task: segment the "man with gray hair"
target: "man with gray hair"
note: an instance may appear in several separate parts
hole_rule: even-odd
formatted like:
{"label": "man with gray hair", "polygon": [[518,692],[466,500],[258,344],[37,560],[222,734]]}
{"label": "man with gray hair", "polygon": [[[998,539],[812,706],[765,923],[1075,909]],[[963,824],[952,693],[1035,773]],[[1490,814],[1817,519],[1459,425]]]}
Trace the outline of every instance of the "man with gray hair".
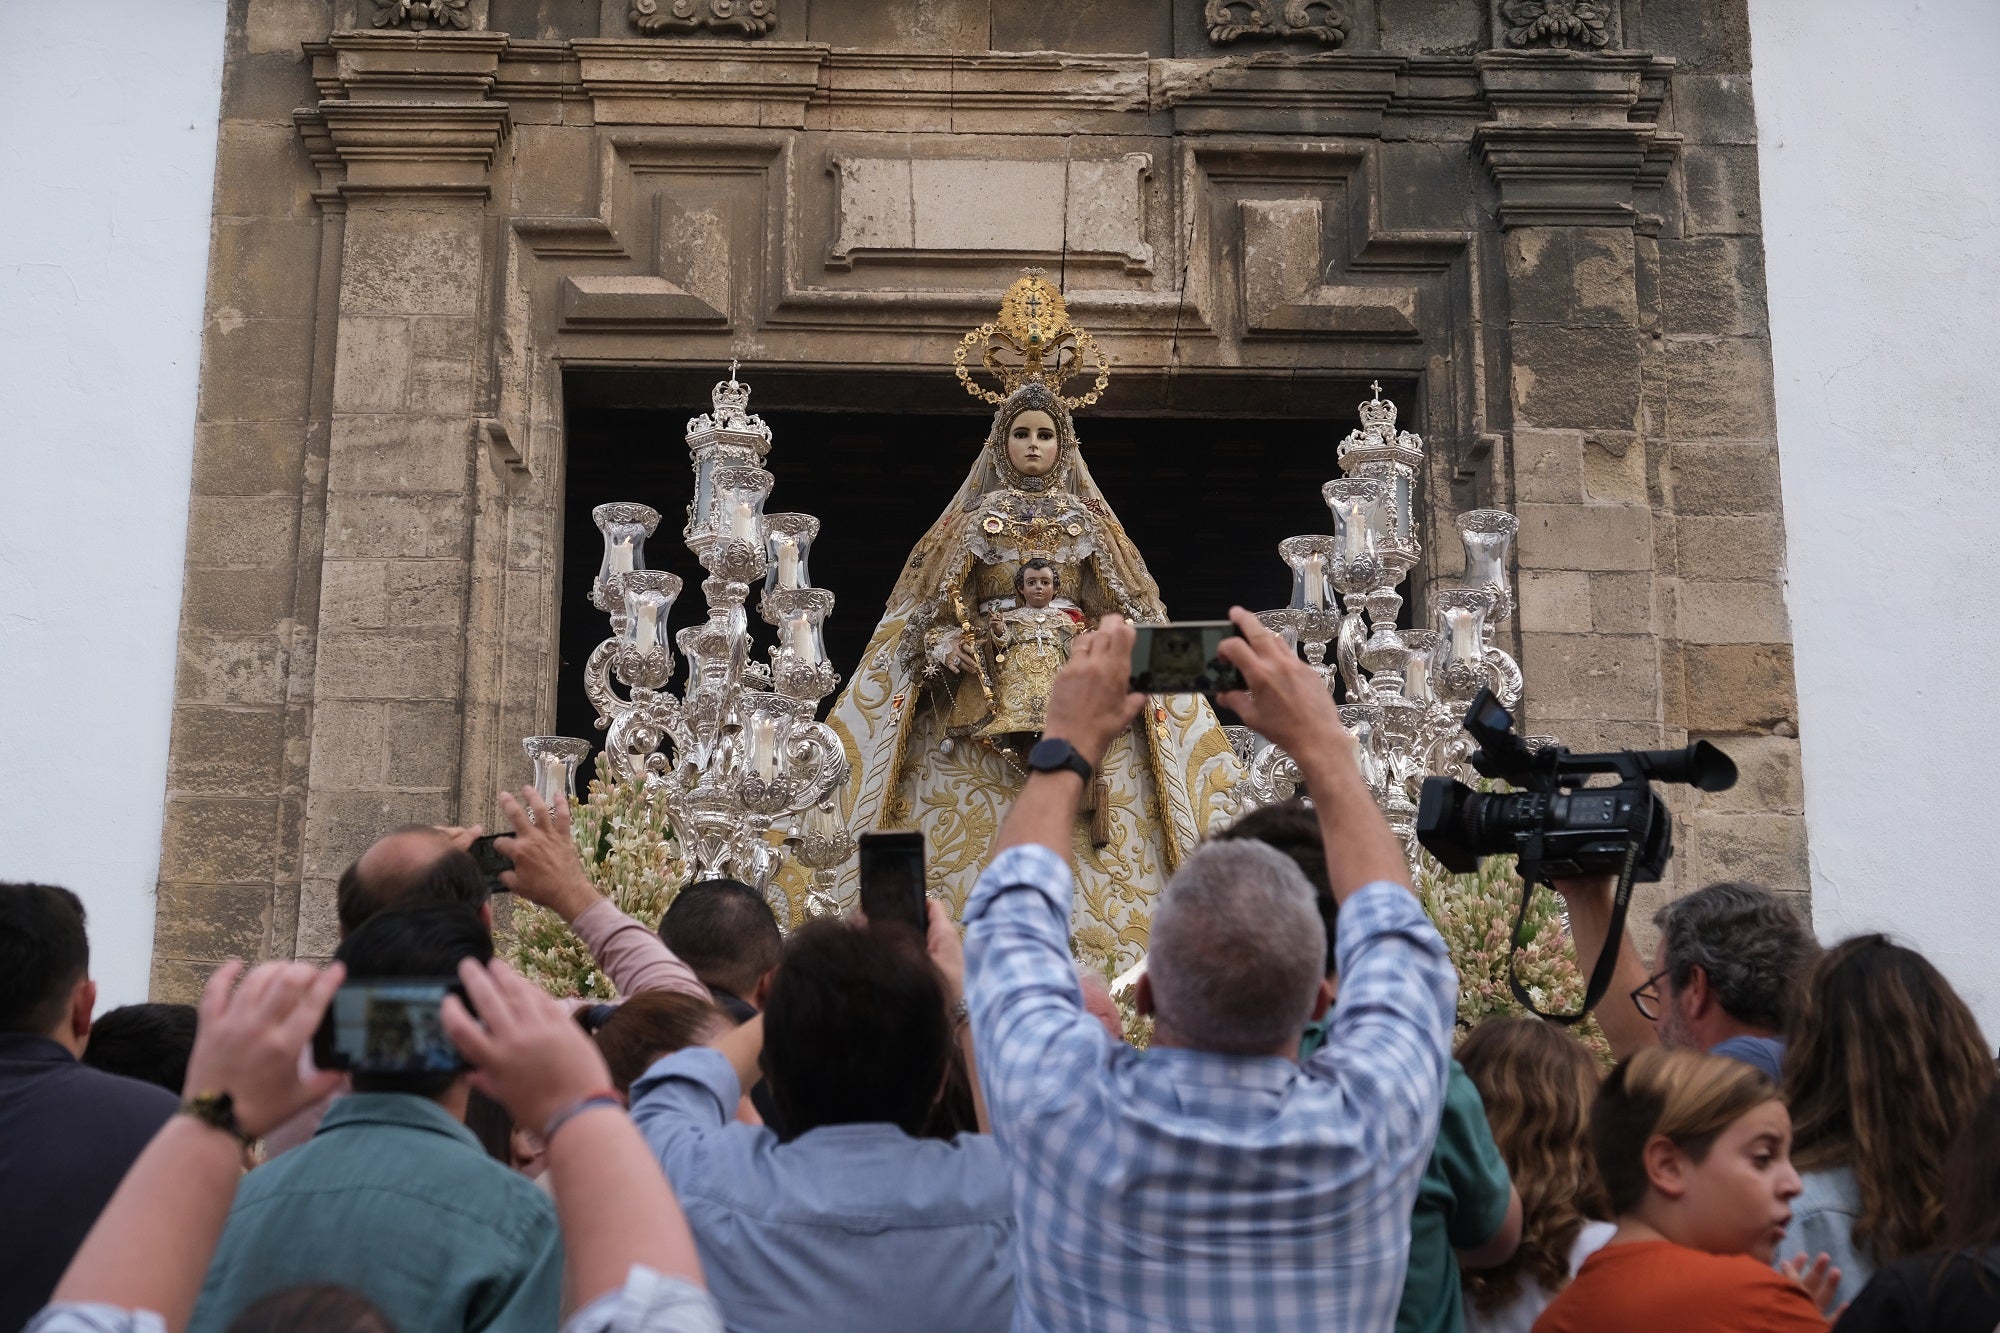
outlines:
{"label": "man with gray hair", "polygon": [[[1801,915],[1774,892],[1756,884],[1722,881],[1665,904],[1654,916],[1660,935],[1654,970],[1649,977],[1628,934],[1621,938],[1612,984],[1598,1016],[1614,1056],[1620,1059],[1653,1044],[1707,1051],[1748,1063],[1781,1082],[1785,1045],[1781,1035],[1795,996],[1820,949]],[[1608,934],[1613,885],[1611,880],[1561,880],[1555,886],[1568,906],[1581,970],[1588,976]]]}
{"label": "man with gray hair", "polygon": [[1115,615],[1078,641],[1049,694],[1044,738],[1029,755],[1029,775],[966,908],[969,1010],[993,1131],[1011,1170],[1017,1216],[1016,1329],[1287,1327],[1375,1331],[1393,1325],[1408,1255],[1412,1206],[1440,1119],[1457,983],[1443,943],[1411,892],[1403,851],[1373,802],[1324,681],[1280,638],[1239,607],[1230,613],[1241,634],[1220,648],[1249,686],[1219,699],[1296,760],[1310,790],[1326,847],[1329,887],[1340,908],[1339,991],[1324,1045],[1301,1065],[1301,1033],[1333,1003],[1325,966],[1326,936],[1312,887],[1288,855],[1253,840],[1213,843],[1195,851],[1169,881],[1153,909],[1150,961],[1133,998],[1155,1023],[1149,1050],[1127,1048],[1087,1014],[1068,951],[1073,885],[1068,856],[1078,804],[1102,757],[1147,701],[1130,690],[1132,629]]}

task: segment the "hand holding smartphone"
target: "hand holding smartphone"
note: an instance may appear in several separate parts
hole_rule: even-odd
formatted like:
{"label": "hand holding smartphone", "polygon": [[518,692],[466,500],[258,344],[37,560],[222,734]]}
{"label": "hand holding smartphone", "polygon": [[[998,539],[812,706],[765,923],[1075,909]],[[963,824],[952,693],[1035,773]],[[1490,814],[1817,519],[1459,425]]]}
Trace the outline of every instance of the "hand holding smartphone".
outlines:
{"label": "hand holding smartphone", "polygon": [[462,985],[454,978],[389,978],[351,978],[338,988],[313,1039],[313,1061],[322,1070],[346,1070],[367,1074],[421,1074],[461,1072],[469,1067],[444,1030],[439,1010],[444,996],[454,994],[471,1008]]}
{"label": "hand holding smartphone", "polygon": [[919,831],[866,832],[858,836],[860,905],[870,923],[895,921],[910,925],[921,933],[927,932],[929,919],[925,891],[925,836]]}
{"label": "hand holding smartphone", "polygon": [[512,835],[504,833],[482,835],[468,846],[468,852],[477,863],[491,893],[505,893],[509,890],[499,877],[503,872],[515,869],[514,861],[495,847],[496,839]]}
{"label": "hand holding smartphone", "polygon": [[1134,626],[1131,689],[1145,694],[1200,693],[1212,699],[1215,695],[1246,688],[1239,669],[1219,656],[1221,641],[1241,634],[1230,621],[1190,621]]}

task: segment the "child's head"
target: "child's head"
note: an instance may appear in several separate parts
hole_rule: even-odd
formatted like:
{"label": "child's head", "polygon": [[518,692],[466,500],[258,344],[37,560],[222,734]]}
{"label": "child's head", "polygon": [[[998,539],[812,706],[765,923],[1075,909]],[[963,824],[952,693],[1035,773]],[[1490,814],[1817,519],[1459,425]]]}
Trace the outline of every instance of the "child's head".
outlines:
{"label": "child's head", "polygon": [[1496,1269],[1466,1275],[1467,1295],[1482,1310],[1498,1310],[1517,1296],[1523,1275],[1551,1294],[1568,1281],[1570,1248],[1587,1220],[1608,1217],[1589,1151],[1589,1115],[1603,1072],[1595,1056],[1560,1027],[1527,1017],[1492,1017],[1478,1025],[1460,1045],[1456,1057],[1479,1092],[1498,1147],[1523,1202],[1523,1235],[1515,1256]]}
{"label": "child's head", "polygon": [[1017,593],[1027,606],[1036,609],[1046,608],[1053,601],[1057,586],[1056,569],[1050,561],[1042,557],[1033,557],[1022,564],[1016,572],[1015,583]]}
{"label": "child's head", "polygon": [[1790,1201],[1801,1192],[1800,1178],[1790,1163],[1791,1121],[1774,1084],[1754,1067],[1722,1057],[1678,1049],[1652,1048],[1636,1054],[1617,1067],[1600,1090],[1591,1114],[1591,1142],[1612,1213],[1639,1219],[1674,1243],[1716,1254],[1745,1254],[1770,1263],[1791,1217]]}

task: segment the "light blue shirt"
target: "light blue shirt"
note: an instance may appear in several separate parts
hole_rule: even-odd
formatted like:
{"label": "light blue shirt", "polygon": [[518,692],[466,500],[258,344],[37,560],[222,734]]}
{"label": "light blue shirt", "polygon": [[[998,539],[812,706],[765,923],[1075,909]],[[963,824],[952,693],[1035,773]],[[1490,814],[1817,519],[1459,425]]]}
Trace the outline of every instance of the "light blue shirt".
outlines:
{"label": "light blue shirt", "polygon": [[1811,1261],[1824,1252],[1834,1265],[1842,1271],[1835,1305],[1850,1303],[1864,1288],[1875,1271],[1872,1261],[1856,1247],[1851,1233],[1862,1208],[1858,1181],[1850,1168],[1843,1166],[1801,1173],[1802,1191],[1792,1202],[1793,1219],[1774,1257],[1777,1264],[1803,1254]]}
{"label": "light blue shirt", "polygon": [[707,1283],[729,1329],[752,1333],[880,1333],[1005,1330],[1013,1308],[1013,1216],[1005,1166],[991,1137],[966,1133],[950,1141],[913,1138],[891,1123],[823,1125],[782,1144],[771,1130],[733,1120],[742,1089],[728,1060],[710,1048],[688,1048],[657,1061],[632,1087],[632,1117],[659,1157],[693,1230]]}
{"label": "light blue shirt", "polygon": [[1019,1224],[1019,1329],[1173,1330],[1286,1328],[1377,1333],[1392,1326],[1402,1289],[1418,1182],[1439,1127],[1458,983],[1443,942],[1408,889],[1391,883],[1369,884],[1342,903],[1336,953],[1341,987],[1325,1044],[1308,1061],[1117,1045],[1084,1009],[1068,947],[1073,882],[1063,857],[1031,844],[1003,852],[980,878],[966,909],[969,1008],[990,1115],[1013,1176]]}

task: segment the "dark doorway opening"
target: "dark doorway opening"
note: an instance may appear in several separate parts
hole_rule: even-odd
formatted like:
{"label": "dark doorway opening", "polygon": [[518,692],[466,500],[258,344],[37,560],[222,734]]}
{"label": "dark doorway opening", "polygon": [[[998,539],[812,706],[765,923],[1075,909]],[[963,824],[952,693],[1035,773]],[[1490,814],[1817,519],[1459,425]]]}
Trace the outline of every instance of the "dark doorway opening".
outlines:
{"label": "dark doorway opening", "polygon": [[[1259,609],[1285,605],[1291,580],[1275,546],[1290,534],[1327,532],[1332,524],[1319,489],[1338,472],[1334,450],[1359,417],[1124,415],[1084,412],[1077,419],[1083,453],[1101,489],[1146,560],[1170,613],[1180,619],[1220,618],[1233,602]],[[775,439],[767,465],[777,478],[768,510],[811,512],[823,525],[812,553],[812,579],[839,599],[826,627],[826,649],[845,681],[881,616],[903,561],[966,477],[991,423],[986,413],[758,408]],[[582,689],[582,664],[609,632],[609,619],[587,600],[603,548],[589,511],[607,500],[649,503],[664,516],[646,552],[648,566],[677,573],[685,587],[671,619],[675,630],[705,617],[701,570],[680,539],[692,475],[683,437],[689,415],[705,406],[705,395],[670,408],[642,405],[595,382],[610,376],[596,372],[566,381],[566,483],[557,728],[563,734],[596,739],[593,712]],[[760,661],[771,634],[753,612],[752,621]]]}

